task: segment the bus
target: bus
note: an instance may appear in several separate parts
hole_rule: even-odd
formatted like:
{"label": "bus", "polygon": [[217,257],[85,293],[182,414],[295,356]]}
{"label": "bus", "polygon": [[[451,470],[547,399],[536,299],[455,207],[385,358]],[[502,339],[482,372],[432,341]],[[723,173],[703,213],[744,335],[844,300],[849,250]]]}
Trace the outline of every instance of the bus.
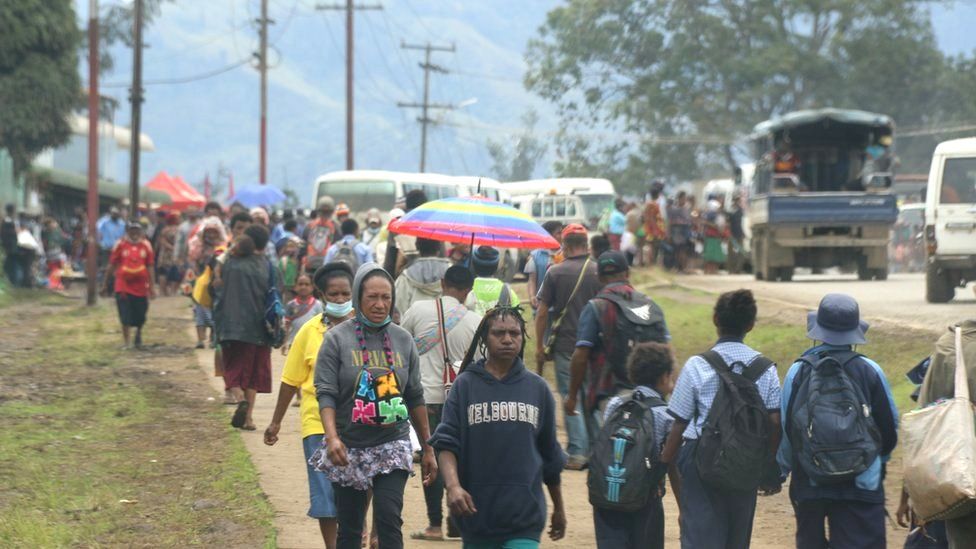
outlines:
{"label": "bus", "polygon": [[[573,201],[575,211],[582,207],[582,212],[574,212],[573,219],[567,219],[568,222],[576,222],[579,218],[585,220],[588,228],[595,229],[601,218],[612,206],[617,193],[612,182],[606,179],[590,178],[552,178],[535,180],[502,183],[503,188],[510,196],[514,206],[533,215],[533,211],[538,209],[533,206],[541,200],[551,200],[544,197],[570,195],[578,197],[579,201]],[[545,202],[541,207],[545,208]],[[558,204],[553,207],[558,208]]]}

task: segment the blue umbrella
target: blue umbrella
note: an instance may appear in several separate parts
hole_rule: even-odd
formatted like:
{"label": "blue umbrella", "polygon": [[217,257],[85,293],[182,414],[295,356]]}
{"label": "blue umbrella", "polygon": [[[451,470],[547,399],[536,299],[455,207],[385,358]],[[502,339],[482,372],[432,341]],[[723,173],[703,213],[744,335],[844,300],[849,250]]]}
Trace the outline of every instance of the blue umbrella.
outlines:
{"label": "blue umbrella", "polygon": [[238,202],[246,207],[250,208],[258,206],[268,206],[277,204],[286,200],[285,194],[277,188],[267,184],[262,185],[250,185],[242,188],[229,200],[231,203]]}

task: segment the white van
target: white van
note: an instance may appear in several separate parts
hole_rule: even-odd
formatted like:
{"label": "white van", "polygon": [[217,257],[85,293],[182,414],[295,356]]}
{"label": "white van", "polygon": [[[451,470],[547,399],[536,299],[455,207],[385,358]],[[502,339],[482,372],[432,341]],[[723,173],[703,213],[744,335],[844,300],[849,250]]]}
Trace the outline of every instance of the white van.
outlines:
{"label": "white van", "polygon": [[[562,217],[555,214],[556,202],[552,202],[554,218],[564,222],[581,222],[567,220],[568,217],[581,218],[583,223],[591,229],[595,229],[601,218],[612,206],[616,195],[613,183],[606,179],[592,178],[553,178],[545,179],[502,183],[503,188],[512,196],[513,204],[542,222],[549,219],[545,214],[545,199],[540,204],[542,216],[532,214],[532,204],[526,205],[526,200],[547,197],[551,195],[574,195],[580,200],[571,203],[581,205],[582,211],[577,207],[575,213],[571,216]],[[568,201],[565,206],[569,208]]]}
{"label": "white van", "polygon": [[926,264],[926,300],[933,303],[949,302],[954,297],[955,287],[963,287],[969,282],[976,280],[976,137],[947,141],[938,145],[933,155],[926,192],[925,220]]}

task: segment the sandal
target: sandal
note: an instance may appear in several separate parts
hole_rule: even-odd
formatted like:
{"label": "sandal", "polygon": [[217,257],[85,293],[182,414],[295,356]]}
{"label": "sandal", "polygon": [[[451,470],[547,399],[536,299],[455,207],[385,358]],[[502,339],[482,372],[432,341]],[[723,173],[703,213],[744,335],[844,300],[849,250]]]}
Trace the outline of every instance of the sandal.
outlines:
{"label": "sandal", "polygon": [[246,400],[239,402],[230,422],[232,427],[240,429],[244,427],[247,417],[248,403]]}
{"label": "sandal", "polygon": [[434,541],[444,541],[444,537],[443,534],[431,534],[426,530],[422,530],[411,533],[409,537],[413,540]]}

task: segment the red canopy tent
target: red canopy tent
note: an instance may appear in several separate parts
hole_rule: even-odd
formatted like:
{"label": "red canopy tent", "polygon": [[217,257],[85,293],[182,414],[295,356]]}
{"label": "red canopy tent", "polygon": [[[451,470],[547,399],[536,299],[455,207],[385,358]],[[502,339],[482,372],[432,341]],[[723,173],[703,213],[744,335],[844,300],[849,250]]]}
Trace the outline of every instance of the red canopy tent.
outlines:
{"label": "red canopy tent", "polygon": [[179,176],[173,177],[164,171],[157,174],[146,184],[146,188],[162,192],[170,196],[172,200],[172,204],[168,207],[174,210],[181,211],[191,208],[197,208],[202,209],[206,203],[205,197],[192,187]]}

